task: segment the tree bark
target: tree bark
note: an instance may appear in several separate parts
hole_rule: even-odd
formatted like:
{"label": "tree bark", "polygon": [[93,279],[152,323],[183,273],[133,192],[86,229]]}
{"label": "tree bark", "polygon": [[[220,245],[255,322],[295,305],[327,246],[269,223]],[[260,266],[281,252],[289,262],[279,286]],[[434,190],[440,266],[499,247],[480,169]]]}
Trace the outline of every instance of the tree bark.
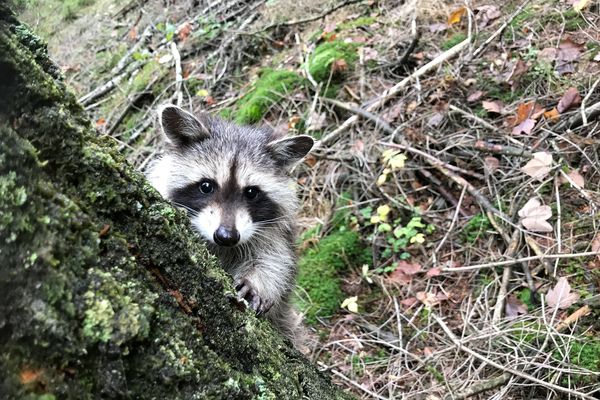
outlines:
{"label": "tree bark", "polygon": [[163,201],[154,189],[119,155],[112,137],[98,136],[74,96],[63,84],[58,68],[48,58],[45,45],[23,25],[19,23],[5,5],[0,5],[0,398],[56,399],[119,398],[184,398],[337,399],[346,397],[270,327],[237,304],[231,282],[191,231],[184,214]]}

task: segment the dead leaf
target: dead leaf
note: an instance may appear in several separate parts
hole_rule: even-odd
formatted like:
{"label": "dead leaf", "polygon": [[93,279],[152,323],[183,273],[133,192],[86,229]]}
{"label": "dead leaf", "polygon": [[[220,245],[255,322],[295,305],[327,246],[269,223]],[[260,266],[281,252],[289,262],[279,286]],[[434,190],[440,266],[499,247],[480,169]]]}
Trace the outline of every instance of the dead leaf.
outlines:
{"label": "dead leaf", "polygon": [[511,69],[505,81],[514,88],[518,83],[521,77],[527,72],[529,68],[525,62],[520,59],[518,59],[514,64]]}
{"label": "dead leaf", "polygon": [[500,101],[482,101],[482,107],[487,111],[491,113],[495,113],[500,114],[503,112],[504,108],[504,104]]}
{"label": "dead leaf", "polygon": [[517,317],[521,315],[527,314],[528,310],[526,305],[519,300],[515,295],[510,295],[506,300],[505,308],[505,312],[507,317],[513,317],[511,318]]}
{"label": "dead leaf", "polygon": [[334,61],[333,61],[331,65],[331,70],[333,75],[336,75],[344,72],[348,69],[348,65],[346,61],[343,59],[338,59]]}
{"label": "dead leaf", "polygon": [[584,8],[588,6],[590,2],[590,0],[576,0],[574,1],[573,2],[573,9],[577,12],[581,12]]}
{"label": "dead leaf", "polygon": [[575,87],[570,87],[565,93],[560,100],[557,107],[557,112],[562,113],[575,106],[581,104],[582,99],[578,91]]}
{"label": "dead leaf", "polygon": [[178,39],[182,42],[186,40],[191,33],[193,29],[192,24],[189,22],[185,22],[178,28],[177,35]]}
{"label": "dead leaf", "polygon": [[[591,243],[591,251],[596,252],[600,252],[600,232],[598,233],[597,233]],[[597,255],[598,260],[600,260],[600,255]]]}
{"label": "dead leaf", "polygon": [[422,266],[417,263],[410,263],[406,261],[402,260],[396,263],[396,269],[388,276],[388,280],[395,283],[402,284],[408,284],[412,279],[412,275],[413,275],[421,271]]}
{"label": "dead leaf", "polygon": [[493,174],[499,167],[499,161],[496,157],[490,156],[484,158],[484,167],[487,172],[491,174]]}
{"label": "dead leaf", "polygon": [[537,58],[539,61],[543,61],[549,63],[551,63],[555,61],[558,55],[558,49],[553,47],[549,48],[545,48],[538,53]]}
{"label": "dead leaf", "polygon": [[523,121],[519,124],[520,125],[515,126],[512,131],[512,135],[516,135],[523,134],[529,135],[535,126],[535,120],[531,119],[527,119]]}
{"label": "dead leaf", "polygon": [[552,308],[565,309],[569,307],[576,302],[579,298],[579,294],[571,292],[571,288],[566,278],[564,277],[560,277],[554,288],[550,289],[545,297],[548,306]]}
{"label": "dead leaf", "polygon": [[567,62],[574,61],[578,60],[581,54],[584,49],[584,45],[576,42],[569,38],[566,38],[559,44],[557,58],[562,61]]}
{"label": "dead leaf", "polygon": [[429,25],[429,27],[428,28],[431,33],[435,33],[444,31],[448,29],[449,27],[450,26],[446,23],[436,23]]}
{"label": "dead leaf", "polygon": [[549,120],[554,122],[558,120],[560,118],[560,114],[556,108],[554,108],[549,111],[544,112],[544,117]]}
{"label": "dead leaf", "polygon": [[361,139],[357,139],[352,146],[351,149],[354,153],[358,154],[362,154],[364,151],[364,143]]}
{"label": "dead leaf", "polygon": [[128,35],[128,36],[131,42],[136,41],[138,36],[138,31],[136,26],[134,26],[129,30]]}
{"label": "dead leaf", "polygon": [[527,119],[537,120],[545,111],[544,107],[539,104],[535,102],[529,102],[525,103],[518,104],[517,112],[517,116],[515,121],[515,125],[519,124]]}
{"label": "dead leaf", "polygon": [[600,62],[600,52],[594,56],[593,61]]}
{"label": "dead leaf", "polygon": [[439,299],[433,294],[428,292],[420,291],[421,292],[417,292],[416,296],[417,300],[418,300],[426,306],[430,307],[439,304]]}
{"label": "dead leaf", "polygon": [[560,75],[571,73],[575,72],[575,67],[574,62],[578,60],[580,56],[584,49],[584,45],[575,42],[569,38],[565,38],[560,44],[558,48],[557,61],[555,69]]}
{"label": "dead leaf", "polygon": [[429,269],[426,273],[426,277],[430,278],[432,277],[439,276],[441,273],[441,268],[437,267],[436,267]]}
{"label": "dead leaf", "polygon": [[307,123],[307,131],[318,131],[322,129],[327,125],[326,120],[326,113],[322,113],[312,112],[311,113],[308,118]]}
{"label": "dead leaf", "polygon": [[452,25],[456,24],[460,22],[463,16],[467,15],[467,8],[465,7],[459,7],[461,8],[455,10],[449,15],[448,20],[448,25]]}
{"label": "dead leaf", "polygon": [[545,152],[537,152],[533,154],[533,158],[524,166],[521,169],[521,171],[533,178],[539,180],[543,180],[551,170],[552,162],[552,154]]}
{"label": "dead leaf", "polygon": [[96,120],[96,127],[99,128],[100,128],[106,125],[106,119],[102,117],[101,117]]}
{"label": "dead leaf", "polygon": [[433,355],[434,354],[433,350],[429,347],[425,347],[423,350],[423,355],[427,357],[429,357]]}
{"label": "dead leaf", "polygon": [[535,232],[553,232],[553,227],[546,220],[552,216],[552,212],[550,207],[545,205],[541,205],[540,201],[536,198],[532,198],[518,211],[518,215],[522,218],[521,222],[526,229]]}
{"label": "dead leaf", "polygon": [[567,175],[571,180],[574,183],[580,188],[584,188],[585,183],[585,179],[584,178],[579,172],[579,171],[574,169],[570,171]]}
{"label": "dead leaf", "polygon": [[478,90],[472,93],[467,97],[467,101],[471,103],[477,101],[486,93],[480,90]]}
{"label": "dead leaf", "polygon": [[417,299],[416,297],[409,297],[411,298],[407,298],[400,301],[400,304],[407,308],[409,308],[416,304],[418,300]]}
{"label": "dead leaf", "polygon": [[111,227],[109,224],[105,224],[99,232],[98,236],[101,238],[105,236],[106,236],[109,231]]}
{"label": "dead leaf", "polygon": [[370,47],[363,47],[359,50],[362,51],[363,57],[365,62],[371,60],[376,60],[378,57],[379,52],[375,49]]}
{"label": "dead leaf", "polygon": [[42,374],[43,370],[31,370],[25,369],[19,373],[19,380],[21,384],[26,385],[32,383],[37,382]]}
{"label": "dead leaf", "polygon": [[500,11],[497,6],[493,5],[483,5],[474,9],[478,12],[476,18],[479,22],[478,24],[479,28],[483,28],[489,24],[492,21],[498,18],[502,15]]}
{"label": "dead leaf", "polygon": [[444,116],[443,114],[439,113],[434,113],[430,118],[428,121],[427,125],[432,127],[436,127],[440,125],[443,120]]}
{"label": "dead leaf", "polygon": [[306,165],[312,168],[317,162],[317,160],[315,156],[311,154],[309,154],[309,155],[305,157],[304,162]]}

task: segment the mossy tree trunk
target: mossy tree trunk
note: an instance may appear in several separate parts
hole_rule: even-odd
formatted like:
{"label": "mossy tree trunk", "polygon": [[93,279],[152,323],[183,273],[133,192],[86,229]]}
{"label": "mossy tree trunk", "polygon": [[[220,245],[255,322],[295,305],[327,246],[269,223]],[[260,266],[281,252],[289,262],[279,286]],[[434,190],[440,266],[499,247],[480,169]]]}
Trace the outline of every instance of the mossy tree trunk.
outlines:
{"label": "mossy tree trunk", "polygon": [[189,230],[185,216],[161,200],[159,196],[116,150],[111,138],[98,136],[75,99],[61,81],[59,71],[46,55],[45,45],[17,21],[5,5],[0,5],[0,398],[60,399],[113,398],[190,398],[333,399],[345,397],[307,361],[264,322],[237,306],[231,282]]}

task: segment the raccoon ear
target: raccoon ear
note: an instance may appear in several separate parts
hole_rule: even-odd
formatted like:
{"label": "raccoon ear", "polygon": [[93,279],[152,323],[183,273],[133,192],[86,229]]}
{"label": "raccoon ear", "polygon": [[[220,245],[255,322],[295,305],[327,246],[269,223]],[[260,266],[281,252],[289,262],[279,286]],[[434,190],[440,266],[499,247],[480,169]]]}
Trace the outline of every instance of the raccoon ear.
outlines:
{"label": "raccoon ear", "polygon": [[289,137],[273,141],[267,144],[267,148],[280,166],[287,167],[292,166],[299,161],[310,152],[314,144],[314,140],[312,137],[305,135],[298,135],[300,136]]}
{"label": "raccoon ear", "polygon": [[208,127],[207,115],[203,115],[200,119],[188,112],[175,105],[168,104],[160,107],[158,111],[161,126],[164,133],[168,140],[176,146],[181,147],[189,145],[195,142],[201,141],[211,136]]}

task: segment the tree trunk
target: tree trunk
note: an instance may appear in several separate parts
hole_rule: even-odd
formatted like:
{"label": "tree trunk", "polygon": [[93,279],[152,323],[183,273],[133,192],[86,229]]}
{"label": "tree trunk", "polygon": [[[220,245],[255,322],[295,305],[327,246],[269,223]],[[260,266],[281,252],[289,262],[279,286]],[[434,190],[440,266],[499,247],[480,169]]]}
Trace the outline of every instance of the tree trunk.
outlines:
{"label": "tree trunk", "polygon": [[118,398],[186,398],[336,399],[345,397],[300,354],[291,348],[264,320],[259,320],[237,304],[231,282],[191,231],[185,215],[163,201],[139,173],[132,168],[117,151],[112,138],[97,135],[81,107],[62,82],[59,71],[47,56],[45,45],[12,15],[6,5],[0,5],[0,398],[57,399]]}

